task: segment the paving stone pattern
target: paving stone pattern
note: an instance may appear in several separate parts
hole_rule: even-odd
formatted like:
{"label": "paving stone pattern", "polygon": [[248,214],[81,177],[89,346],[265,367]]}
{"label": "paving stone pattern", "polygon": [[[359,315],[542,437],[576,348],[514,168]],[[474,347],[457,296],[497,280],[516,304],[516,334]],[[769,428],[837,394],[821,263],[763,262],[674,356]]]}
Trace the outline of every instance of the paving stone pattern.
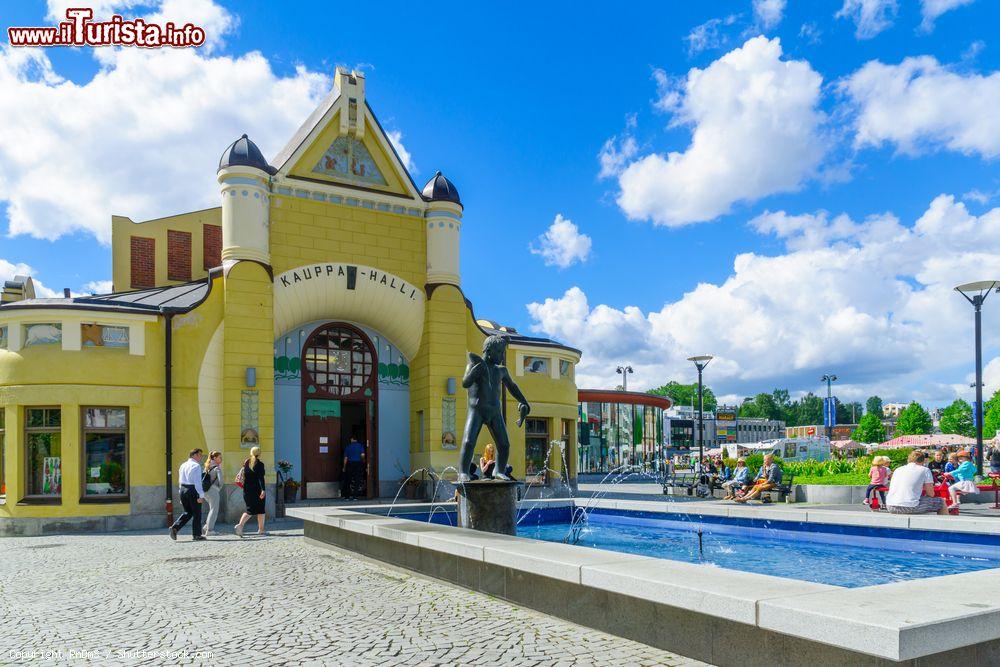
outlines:
{"label": "paving stone pattern", "polygon": [[0,539],[0,664],[163,665],[489,665],[650,665],[691,666],[704,664],[675,655],[347,554],[304,544],[300,530],[288,522],[266,536],[241,539],[229,534],[201,543],[192,542],[189,531],[173,543],[163,531]]}

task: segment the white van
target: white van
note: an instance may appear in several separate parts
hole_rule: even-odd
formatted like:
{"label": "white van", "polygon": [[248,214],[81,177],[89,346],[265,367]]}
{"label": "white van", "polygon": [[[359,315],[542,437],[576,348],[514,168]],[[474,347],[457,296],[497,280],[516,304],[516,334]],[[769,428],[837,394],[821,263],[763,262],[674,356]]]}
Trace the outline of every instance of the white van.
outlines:
{"label": "white van", "polygon": [[830,440],[824,436],[816,437],[787,438],[764,441],[756,443],[731,443],[726,445],[726,453],[728,457],[733,458],[755,454],[771,454],[785,461],[804,461],[808,460],[825,461],[831,458]]}

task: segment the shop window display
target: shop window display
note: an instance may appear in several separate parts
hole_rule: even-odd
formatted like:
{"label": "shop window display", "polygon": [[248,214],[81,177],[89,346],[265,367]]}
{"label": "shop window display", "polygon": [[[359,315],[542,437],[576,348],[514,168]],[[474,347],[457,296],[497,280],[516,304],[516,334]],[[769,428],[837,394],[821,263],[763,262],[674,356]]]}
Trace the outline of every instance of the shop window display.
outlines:
{"label": "shop window display", "polygon": [[27,465],[26,496],[40,498],[60,498],[62,491],[61,412],[60,408],[25,408],[25,440]]}

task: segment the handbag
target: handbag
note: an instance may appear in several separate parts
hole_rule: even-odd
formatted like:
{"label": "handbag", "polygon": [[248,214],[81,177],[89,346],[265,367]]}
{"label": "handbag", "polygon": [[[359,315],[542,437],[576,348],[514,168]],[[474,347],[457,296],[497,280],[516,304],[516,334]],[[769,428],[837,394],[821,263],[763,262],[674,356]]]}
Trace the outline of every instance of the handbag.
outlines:
{"label": "handbag", "polygon": [[245,466],[241,466],[235,477],[234,481],[237,487],[243,488],[245,479]]}

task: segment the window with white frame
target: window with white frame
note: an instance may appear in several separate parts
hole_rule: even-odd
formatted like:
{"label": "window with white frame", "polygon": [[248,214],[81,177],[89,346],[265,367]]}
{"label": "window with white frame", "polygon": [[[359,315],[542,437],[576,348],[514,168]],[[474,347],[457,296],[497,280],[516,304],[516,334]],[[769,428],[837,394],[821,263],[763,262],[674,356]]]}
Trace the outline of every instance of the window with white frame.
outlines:
{"label": "window with white frame", "polygon": [[524,373],[528,373],[549,374],[549,359],[545,357],[525,356],[523,360],[523,369]]}

